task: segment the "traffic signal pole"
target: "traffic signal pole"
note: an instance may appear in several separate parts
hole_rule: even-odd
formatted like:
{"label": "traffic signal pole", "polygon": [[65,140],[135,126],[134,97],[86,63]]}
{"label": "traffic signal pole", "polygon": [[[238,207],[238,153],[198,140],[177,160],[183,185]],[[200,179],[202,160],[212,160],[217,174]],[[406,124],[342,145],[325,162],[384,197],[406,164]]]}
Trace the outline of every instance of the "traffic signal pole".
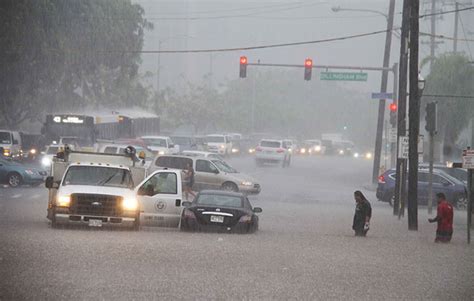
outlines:
{"label": "traffic signal pole", "polygon": [[[378,178],[380,170],[381,153],[382,143],[382,138],[384,122],[385,108],[385,99],[380,99],[379,103],[377,125],[375,146],[374,155],[374,160],[372,178],[372,183],[377,183]],[[387,68],[389,66],[391,45],[392,34],[394,14],[395,4],[395,0],[390,0],[388,17],[387,22],[387,29],[385,43],[383,62],[383,67]],[[387,89],[388,71],[382,71],[381,87],[380,92],[385,93]]]}

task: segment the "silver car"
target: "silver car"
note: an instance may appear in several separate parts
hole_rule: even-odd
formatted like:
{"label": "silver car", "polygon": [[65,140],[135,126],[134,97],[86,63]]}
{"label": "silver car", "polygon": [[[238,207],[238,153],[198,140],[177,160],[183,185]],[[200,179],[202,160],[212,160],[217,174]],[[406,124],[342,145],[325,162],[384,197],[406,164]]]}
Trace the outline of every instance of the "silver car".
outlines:
{"label": "silver car", "polygon": [[183,155],[158,155],[153,161],[148,169],[148,173],[164,168],[184,170],[189,162],[194,167],[195,174],[193,190],[198,191],[206,189],[218,189],[244,193],[247,194],[258,194],[261,190],[260,184],[246,174],[240,173],[229,165],[224,161],[219,159],[207,157],[195,157]]}

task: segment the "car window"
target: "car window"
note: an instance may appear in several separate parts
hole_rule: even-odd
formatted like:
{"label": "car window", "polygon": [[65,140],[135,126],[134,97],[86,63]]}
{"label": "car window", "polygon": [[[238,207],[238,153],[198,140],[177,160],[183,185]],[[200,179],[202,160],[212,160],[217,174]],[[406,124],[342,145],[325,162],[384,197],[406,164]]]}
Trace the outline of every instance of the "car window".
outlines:
{"label": "car window", "polygon": [[239,208],[243,207],[243,202],[241,197],[237,196],[220,195],[210,194],[202,194],[197,198],[196,203],[202,205],[209,205],[227,207],[235,207]]}
{"label": "car window", "polygon": [[155,163],[155,165],[161,167],[172,168],[172,157],[164,156],[160,157],[158,157]]}
{"label": "car window", "polygon": [[215,173],[217,170],[217,169],[210,161],[204,160],[197,160],[196,163],[196,171],[201,172],[211,173]]}
{"label": "car window", "polygon": [[111,154],[116,154],[117,150],[117,147],[113,147],[109,146],[104,149],[104,153]]}
{"label": "car window", "polygon": [[433,174],[433,175],[432,179],[434,184],[441,184],[439,185],[449,184],[450,182],[446,179],[442,177],[439,175]]}
{"label": "car window", "polygon": [[177,177],[175,173],[169,172],[161,172],[156,174],[146,181],[140,189],[146,191],[153,191],[153,195],[160,194],[177,194]]}
{"label": "car window", "polygon": [[260,142],[260,146],[264,147],[277,148],[281,147],[281,143],[278,141],[271,141],[263,140]]}

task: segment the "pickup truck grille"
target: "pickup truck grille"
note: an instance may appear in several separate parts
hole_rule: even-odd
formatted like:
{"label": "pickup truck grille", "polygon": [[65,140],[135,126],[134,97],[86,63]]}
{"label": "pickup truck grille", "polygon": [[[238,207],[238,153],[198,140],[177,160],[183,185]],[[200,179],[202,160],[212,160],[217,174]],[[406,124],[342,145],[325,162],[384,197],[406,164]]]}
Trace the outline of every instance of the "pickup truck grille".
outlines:
{"label": "pickup truck grille", "polygon": [[105,216],[120,216],[122,213],[121,202],[122,204],[122,197],[116,196],[107,195],[91,194],[71,194],[70,214],[84,215]]}

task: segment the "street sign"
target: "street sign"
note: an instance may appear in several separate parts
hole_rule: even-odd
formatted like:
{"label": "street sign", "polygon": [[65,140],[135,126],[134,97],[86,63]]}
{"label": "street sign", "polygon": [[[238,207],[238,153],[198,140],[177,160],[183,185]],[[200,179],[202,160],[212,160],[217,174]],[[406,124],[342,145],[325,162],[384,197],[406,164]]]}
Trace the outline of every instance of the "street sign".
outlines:
{"label": "street sign", "polygon": [[383,92],[372,92],[371,97],[373,99],[393,99],[393,93]]}
{"label": "street sign", "polygon": [[463,153],[462,160],[463,158],[462,168],[469,169],[474,169],[474,150],[464,150]]}
{"label": "street sign", "polygon": [[398,158],[403,159],[408,159],[409,147],[408,148],[409,142],[408,136],[400,136],[399,141],[399,146],[398,144],[399,149],[398,154]]}
{"label": "street sign", "polygon": [[390,127],[389,139],[389,143],[396,143],[397,141],[397,128],[392,127],[391,129]]}
{"label": "street sign", "polygon": [[344,81],[367,81],[368,75],[367,73],[359,72],[321,72],[320,75],[320,80],[325,80]]}

